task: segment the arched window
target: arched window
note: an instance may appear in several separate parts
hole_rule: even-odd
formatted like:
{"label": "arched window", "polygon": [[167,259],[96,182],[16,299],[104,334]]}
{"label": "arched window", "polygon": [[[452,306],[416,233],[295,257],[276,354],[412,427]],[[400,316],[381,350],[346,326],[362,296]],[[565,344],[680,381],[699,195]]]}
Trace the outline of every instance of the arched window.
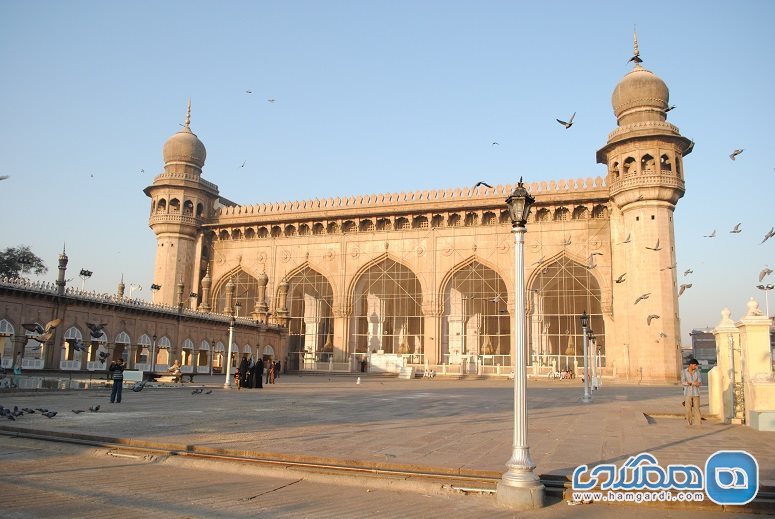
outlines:
{"label": "arched window", "polygon": [[287,308],[289,312],[289,320],[288,325],[290,361],[294,363],[294,368],[298,369],[299,354],[314,354],[324,351],[324,345],[333,341],[333,291],[328,279],[316,270],[307,267],[291,276],[288,281]]}
{"label": "arched window", "polygon": [[258,292],[258,282],[254,277],[239,269],[236,273],[229,275],[220,282],[217,288],[217,293],[215,297],[215,311],[220,312],[225,312],[226,308],[226,286],[228,279],[232,279],[234,283],[233,302],[235,305],[238,301],[241,304],[240,315],[246,315],[254,309]]}
{"label": "arched window", "polygon": [[186,200],[183,205],[183,215],[186,216],[193,216],[194,208],[193,202],[189,200]]}
{"label": "arched window", "polygon": [[196,217],[200,219],[204,218],[205,217],[204,212],[204,206],[202,203],[198,203],[196,207]]}
{"label": "arched window", "polygon": [[429,226],[429,222],[427,217],[425,216],[417,216],[413,218],[412,227],[415,229],[427,229]]}
{"label": "arched window", "polygon": [[655,168],[654,169],[655,163],[654,158],[649,154],[644,154],[641,159],[641,171],[646,172],[653,172]]}
{"label": "arched window", "polygon": [[592,215],[592,219],[603,219],[608,218],[608,208],[604,205],[597,205],[593,208]]}
{"label": "arched window", "polygon": [[232,234],[232,239],[237,240],[241,239],[242,238],[242,234],[240,229],[233,229]]}
{"label": "arched window", "polygon": [[550,212],[548,208],[542,208],[537,211],[536,212],[536,221],[539,222],[545,222],[549,221],[549,216]]}
{"label": "arched window", "polygon": [[365,219],[360,221],[360,231],[363,232],[373,232],[375,229],[374,222],[369,219]]}
{"label": "arched window", "polygon": [[465,218],[464,225],[467,226],[473,226],[477,225],[478,221],[478,214],[474,212],[470,212],[466,213]]}
{"label": "arched window", "polygon": [[294,236],[297,234],[296,227],[293,225],[286,225],[285,230],[285,236],[288,237]]}
{"label": "arched window", "polygon": [[249,228],[246,229],[245,234],[245,239],[254,239],[256,235],[255,231],[254,229],[249,227]]}
{"label": "arched window", "polygon": [[660,158],[660,170],[663,172],[671,172],[672,170],[672,165],[669,157],[667,154],[663,154]]}
{"label": "arched window", "polygon": [[171,199],[169,205],[171,214],[172,213],[180,213],[180,201],[176,198],[172,198],[174,199]]}
{"label": "arched window", "polygon": [[577,206],[574,210],[572,215],[572,219],[574,220],[578,220],[587,219],[588,217],[588,211],[586,207],[584,206]]}
{"label": "arched window", "polygon": [[496,216],[494,212],[488,211],[484,213],[482,220],[482,225],[494,225],[496,222]]}
{"label": "arched window", "polygon": [[456,213],[454,213],[449,215],[447,222],[448,227],[456,227],[460,225],[461,218],[460,214]]}
{"label": "arched window", "polygon": [[219,240],[223,241],[228,240],[229,240],[229,233],[228,231],[224,229],[219,232]]}
{"label": "arched window", "polygon": [[308,224],[300,224],[298,230],[298,234],[302,236],[305,236],[310,234],[310,228]]}
{"label": "arched window", "polygon": [[269,234],[267,227],[261,226],[263,227],[259,227],[258,232],[258,236],[260,239],[267,238]]}
{"label": "arched window", "polygon": [[356,227],[354,222],[351,220],[346,220],[342,225],[342,233],[350,233],[355,232]]}
{"label": "arched window", "polygon": [[432,218],[431,223],[432,227],[435,228],[442,227],[443,225],[444,219],[443,215],[438,214],[434,214]]}
{"label": "arched window", "polygon": [[623,174],[626,176],[637,173],[635,170],[635,160],[632,156],[625,159],[623,169]]}
{"label": "arched window", "polygon": [[614,179],[618,179],[620,176],[620,166],[618,161],[614,161],[612,165],[611,170],[611,174],[613,175]]}
{"label": "arched window", "polygon": [[282,234],[282,230],[280,226],[276,225],[271,227],[271,236],[275,238],[280,237]]}
{"label": "arched window", "polygon": [[156,208],[156,212],[159,213],[165,213],[167,209],[167,204],[165,199],[161,198],[158,202]]}
{"label": "arched window", "polygon": [[376,227],[378,231],[388,231],[392,230],[392,221],[386,218],[380,218],[382,219],[378,219],[376,223]]}
{"label": "arched window", "polygon": [[409,229],[410,225],[408,219],[404,217],[398,217],[395,221],[395,228],[398,230],[402,230]]}
{"label": "arched window", "polygon": [[326,228],[327,235],[328,234],[334,234],[338,233],[339,229],[339,225],[335,222],[329,222]]}
{"label": "arched window", "polygon": [[324,225],[321,223],[315,223],[313,226],[313,234],[316,235],[320,235],[324,234]]}
{"label": "arched window", "polygon": [[555,210],[554,217],[554,221],[567,221],[569,218],[569,210],[564,207],[560,207]]}

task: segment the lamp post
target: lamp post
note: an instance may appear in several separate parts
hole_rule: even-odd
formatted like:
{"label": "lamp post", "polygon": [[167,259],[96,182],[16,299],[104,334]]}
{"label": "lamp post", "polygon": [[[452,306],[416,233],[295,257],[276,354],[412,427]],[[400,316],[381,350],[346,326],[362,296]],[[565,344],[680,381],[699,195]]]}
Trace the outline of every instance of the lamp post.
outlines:
{"label": "lamp post", "polygon": [[157,293],[161,288],[161,285],[153,283],[150,286],[151,291],[153,292],[152,301],[153,302],[155,303],[155,297]]}
{"label": "lamp post", "polygon": [[506,200],[512,223],[512,231],[515,236],[515,337],[513,350],[514,364],[514,421],[512,455],[506,463],[507,469],[497,486],[496,499],[499,505],[515,510],[527,510],[544,507],[544,487],[534,472],[535,466],[530,456],[527,438],[528,423],[527,418],[526,379],[524,275],[524,236],[526,232],[525,226],[530,209],[535,200],[524,188],[521,177],[518,185]]}
{"label": "lamp post", "polygon": [[585,310],[579,318],[581,322],[583,334],[583,347],[584,365],[583,369],[584,391],[581,401],[587,403],[591,402],[591,396],[589,386],[589,377],[587,356],[588,346],[588,333],[589,317]]}
{"label": "lamp post", "polygon": [[[589,356],[590,363],[592,364],[592,371],[591,390],[598,390],[597,373],[596,344],[596,338],[594,332],[590,329],[588,332],[588,338],[590,347]],[[586,365],[587,359],[585,359],[585,367]]]}
{"label": "lamp post", "polygon": [[83,291],[85,287],[85,281],[93,275],[93,272],[89,270],[85,269],[81,269],[79,274],[79,278],[80,276],[82,280],[82,285],[81,290]]}
{"label": "lamp post", "polygon": [[132,295],[135,290],[140,291],[142,291],[142,285],[133,283],[129,285],[129,297],[131,300],[132,296]]}
{"label": "lamp post", "polygon": [[232,349],[234,328],[235,322],[241,303],[237,302],[234,306],[235,310],[231,310],[231,315],[229,329],[227,356],[225,360],[225,376],[224,389],[229,389],[232,387],[232,383],[230,374]]}
{"label": "lamp post", "polygon": [[775,289],[775,285],[771,284],[760,284],[755,287],[765,292],[765,305],[766,313],[768,318],[770,317],[769,312],[768,298],[768,294],[770,290]]}

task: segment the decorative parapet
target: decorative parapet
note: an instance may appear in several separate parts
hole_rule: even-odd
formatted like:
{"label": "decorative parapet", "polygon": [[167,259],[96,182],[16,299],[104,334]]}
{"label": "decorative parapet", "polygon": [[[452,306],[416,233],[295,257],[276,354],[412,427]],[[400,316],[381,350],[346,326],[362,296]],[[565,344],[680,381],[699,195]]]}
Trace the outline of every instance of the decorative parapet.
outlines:
{"label": "decorative parapet", "polygon": [[181,180],[194,182],[198,183],[214,192],[218,192],[218,187],[217,185],[202,178],[200,175],[191,173],[181,172],[165,172],[156,176],[153,181],[153,184],[160,180]]}
{"label": "decorative parapet", "polygon": [[657,121],[645,121],[626,125],[618,128],[609,133],[608,138],[609,142],[619,136],[637,131],[647,130],[651,131],[656,130],[664,130],[672,134],[680,135],[680,131],[679,128],[672,124],[667,122]]}
{"label": "decorative parapet", "polygon": [[[279,202],[219,208],[218,217],[285,216],[291,213],[295,215],[325,211],[330,212],[356,210],[362,213],[389,207],[398,211],[426,210],[429,204],[444,205],[448,203],[470,203],[484,207],[503,205],[503,200],[511,194],[514,185],[509,184],[495,186],[491,188],[457,188],[395,193],[388,193],[296,201]],[[529,192],[535,196],[539,205],[543,197],[581,193],[608,192],[604,180],[600,177],[590,178],[584,179],[534,182],[526,186]]]}
{"label": "decorative parapet", "polygon": [[[116,294],[100,293],[93,291],[85,291],[72,286],[65,289],[65,296],[72,299],[90,303],[107,304],[126,309],[144,310],[169,315],[179,315],[197,319],[221,322],[227,324],[231,321],[231,315],[215,312],[206,312],[198,310],[182,309],[176,306],[152,303],[144,300],[137,299],[119,298]],[[42,281],[32,281],[21,278],[14,278],[2,277],[0,281],[0,288],[56,296],[57,289],[56,284]],[[246,317],[235,317],[235,323],[248,326],[258,326],[255,321]],[[263,328],[282,329],[279,325],[262,324]]]}

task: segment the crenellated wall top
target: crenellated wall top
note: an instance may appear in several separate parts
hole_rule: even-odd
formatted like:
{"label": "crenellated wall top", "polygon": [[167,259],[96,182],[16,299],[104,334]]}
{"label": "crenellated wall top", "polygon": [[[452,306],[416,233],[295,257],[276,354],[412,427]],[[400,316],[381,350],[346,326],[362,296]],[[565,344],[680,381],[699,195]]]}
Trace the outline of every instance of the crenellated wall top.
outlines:
{"label": "crenellated wall top", "polygon": [[[442,206],[452,203],[456,204],[467,203],[484,206],[495,205],[502,205],[503,201],[514,189],[515,185],[507,184],[490,187],[473,187],[376,194],[268,203],[244,206],[240,205],[220,208],[218,212],[219,217],[260,216],[279,216],[288,214],[315,213],[322,211],[344,212],[351,210],[367,213],[376,209],[383,209],[387,206],[403,211],[421,207],[427,208],[428,204]],[[593,178],[535,182],[525,185],[529,192],[541,203],[543,198],[551,198],[584,193],[588,196],[596,192],[598,196],[607,196],[607,187],[603,178],[599,177]]]}

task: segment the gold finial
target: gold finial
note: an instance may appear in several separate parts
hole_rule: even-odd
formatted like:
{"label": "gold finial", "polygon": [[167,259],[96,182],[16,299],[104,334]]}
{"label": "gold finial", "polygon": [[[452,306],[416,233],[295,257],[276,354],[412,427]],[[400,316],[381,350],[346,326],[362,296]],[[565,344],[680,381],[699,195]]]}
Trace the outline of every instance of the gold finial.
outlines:
{"label": "gold finial", "polygon": [[628,62],[630,61],[634,62],[636,67],[642,62],[642,60],[639,56],[639,50],[637,36],[637,32],[635,26],[634,27],[634,52],[633,57],[628,60]]}
{"label": "gold finial", "polygon": [[191,101],[188,97],[187,112],[184,127],[185,128],[190,130],[191,109]]}

